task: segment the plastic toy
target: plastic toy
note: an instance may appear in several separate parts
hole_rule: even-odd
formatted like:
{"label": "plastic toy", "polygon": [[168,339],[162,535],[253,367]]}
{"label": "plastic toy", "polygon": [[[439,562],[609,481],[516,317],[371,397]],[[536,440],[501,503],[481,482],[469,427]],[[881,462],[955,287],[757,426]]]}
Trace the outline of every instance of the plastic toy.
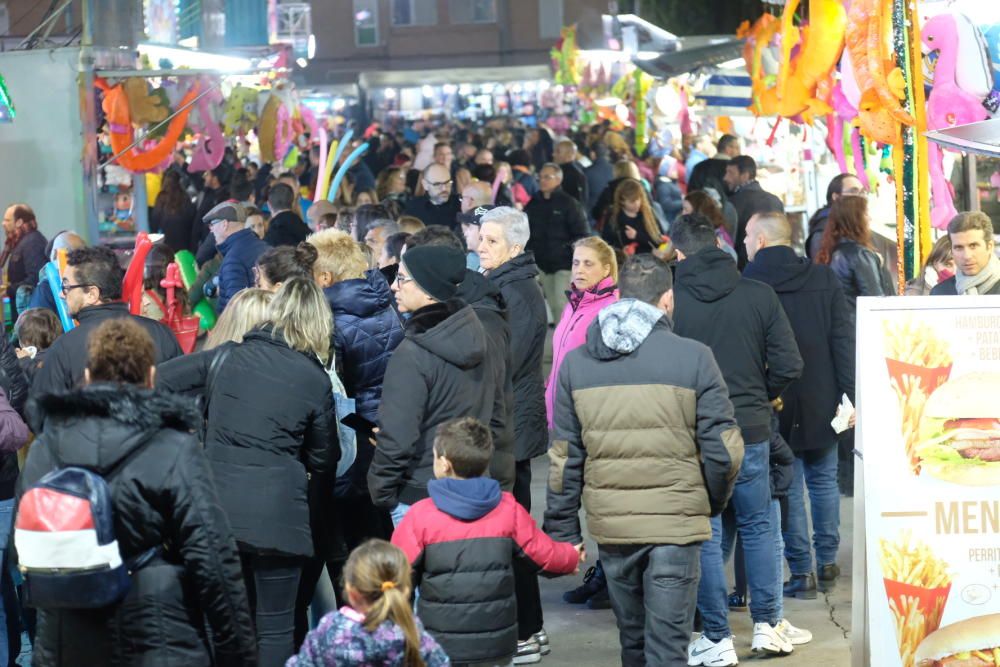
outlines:
{"label": "plastic toy", "polygon": [[[224,157],[225,151],[225,138],[216,119],[214,109],[221,105],[224,99],[219,88],[215,87],[196,103],[196,108],[191,117],[191,126],[200,136],[198,143],[188,167],[189,172],[199,172],[213,169],[219,165]],[[212,85],[210,81],[202,85]]]}
{"label": "plastic toy", "polygon": [[[189,250],[182,250],[175,254],[174,260],[178,267],[181,280],[185,289],[189,291],[197,278],[198,273],[194,256]],[[201,331],[208,331],[213,328],[217,320],[217,315],[210,302],[206,299],[202,298],[193,305],[192,313],[198,317]]]}
{"label": "plastic toy", "polygon": [[134,77],[123,80],[122,84],[128,103],[132,122],[141,125],[159,123],[169,115],[169,110],[163,106],[164,99],[156,94],[151,94],[145,79]]}
{"label": "plastic toy", "polygon": [[75,327],[75,323],[69,313],[67,304],[64,296],[62,292],[62,283],[60,271],[57,263],[50,261],[44,267],[44,271],[46,282],[53,295],[56,306],[56,311],[64,332],[69,331]]}
{"label": "plastic toy", "polygon": [[245,133],[254,127],[258,121],[258,108],[259,90],[248,88],[238,84],[232,90],[225,104],[224,111],[223,124],[225,131],[232,134]]}
{"label": "plastic toy", "polygon": [[153,245],[147,233],[141,232],[137,234],[133,254],[131,260],[124,276],[122,293],[132,315],[141,315],[145,261]]}
{"label": "plastic toy", "polygon": [[[333,202],[339,190],[340,185],[348,170],[353,164],[368,148],[369,144],[366,142],[358,146],[344,161],[335,175],[328,194],[328,201]],[[346,144],[346,141],[342,141],[341,144]]]}
{"label": "plastic toy", "polygon": [[181,348],[186,355],[194,350],[199,326],[199,318],[195,316],[184,316],[180,302],[176,295],[176,289],[184,287],[181,279],[178,265],[173,262],[167,265],[165,278],[161,280],[160,285],[166,292],[166,305],[159,304],[165,314],[162,322],[172,330]]}

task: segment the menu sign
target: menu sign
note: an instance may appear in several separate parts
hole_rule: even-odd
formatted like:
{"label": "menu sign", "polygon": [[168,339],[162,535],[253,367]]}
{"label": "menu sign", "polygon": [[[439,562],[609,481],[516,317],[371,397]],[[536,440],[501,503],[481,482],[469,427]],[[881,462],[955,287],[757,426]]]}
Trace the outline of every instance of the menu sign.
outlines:
{"label": "menu sign", "polygon": [[941,664],[1000,666],[1000,380],[1000,297],[926,297],[858,300],[858,442],[864,458],[867,595],[871,664],[887,667],[937,667]]}

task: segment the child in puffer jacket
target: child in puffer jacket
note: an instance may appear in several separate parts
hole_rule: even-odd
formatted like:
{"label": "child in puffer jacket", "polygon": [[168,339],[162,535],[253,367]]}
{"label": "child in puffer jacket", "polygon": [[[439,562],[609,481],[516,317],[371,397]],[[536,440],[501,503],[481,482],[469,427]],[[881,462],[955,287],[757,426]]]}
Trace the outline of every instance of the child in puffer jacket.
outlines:
{"label": "child in puffer jacket", "polygon": [[308,634],[298,654],[287,661],[286,667],[448,667],[452,664],[446,653],[424,629],[418,618],[414,616],[409,598],[411,591],[410,565],[403,551],[383,540],[372,539],[352,551],[344,569],[345,595],[351,604],[324,616],[317,627]]}

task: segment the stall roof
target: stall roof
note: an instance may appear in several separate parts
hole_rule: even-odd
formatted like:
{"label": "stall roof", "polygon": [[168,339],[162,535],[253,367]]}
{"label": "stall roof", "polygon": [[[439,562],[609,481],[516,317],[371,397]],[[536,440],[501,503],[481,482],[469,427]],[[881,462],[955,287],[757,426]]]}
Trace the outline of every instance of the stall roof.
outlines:
{"label": "stall roof", "polygon": [[455,68],[427,70],[412,70],[365,72],[360,75],[360,83],[367,88],[396,87],[409,87],[427,85],[494,83],[551,79],[551,68],[547,65],[540,65]]}
{"label": "stall roof", "polygon": [[679,38],[676,50],[664,52],[652,59],[633,58],[633,63],[639,68],[657,78],[668,78],[706,67],[717,65],[741,57],[744,44],[744,40],[729,35],[702,35]]}
{"label": "stall roof", "polygon": [[927,138],[949,148],[994,157],[1000,157],[1000,118],[992,119],[936,131],[931,131],[926,133]]}

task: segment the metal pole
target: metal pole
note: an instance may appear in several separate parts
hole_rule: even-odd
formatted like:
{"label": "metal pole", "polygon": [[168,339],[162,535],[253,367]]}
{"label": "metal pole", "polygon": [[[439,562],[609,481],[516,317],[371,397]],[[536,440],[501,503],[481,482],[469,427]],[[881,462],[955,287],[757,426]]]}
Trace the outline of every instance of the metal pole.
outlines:
{"label": "metal pole", "polygon": [[[72,0],[64,0],[63,4],[45,19],[19,44],[18,49],[23,47],[30,42],[34,35],[45,28],[49,24],[54,22],[57,17],[74,1]],[[89,2],[85,1],[84,4],[84,15],[86,15]],[[86,23],[86,18],[83,22]]]}
{"label": "metal pole", "polygon": [[220,86],[220,84],[214,84],[201,93],[195,98],[175,111],[162,121],[146,131],[142,136],[135,139],[131,144],[109,159],[99,166],[102,168],[114,162],[137,145],[144,140],[146,136],[169,122],[175,117],[198,102],[203,97]]}

